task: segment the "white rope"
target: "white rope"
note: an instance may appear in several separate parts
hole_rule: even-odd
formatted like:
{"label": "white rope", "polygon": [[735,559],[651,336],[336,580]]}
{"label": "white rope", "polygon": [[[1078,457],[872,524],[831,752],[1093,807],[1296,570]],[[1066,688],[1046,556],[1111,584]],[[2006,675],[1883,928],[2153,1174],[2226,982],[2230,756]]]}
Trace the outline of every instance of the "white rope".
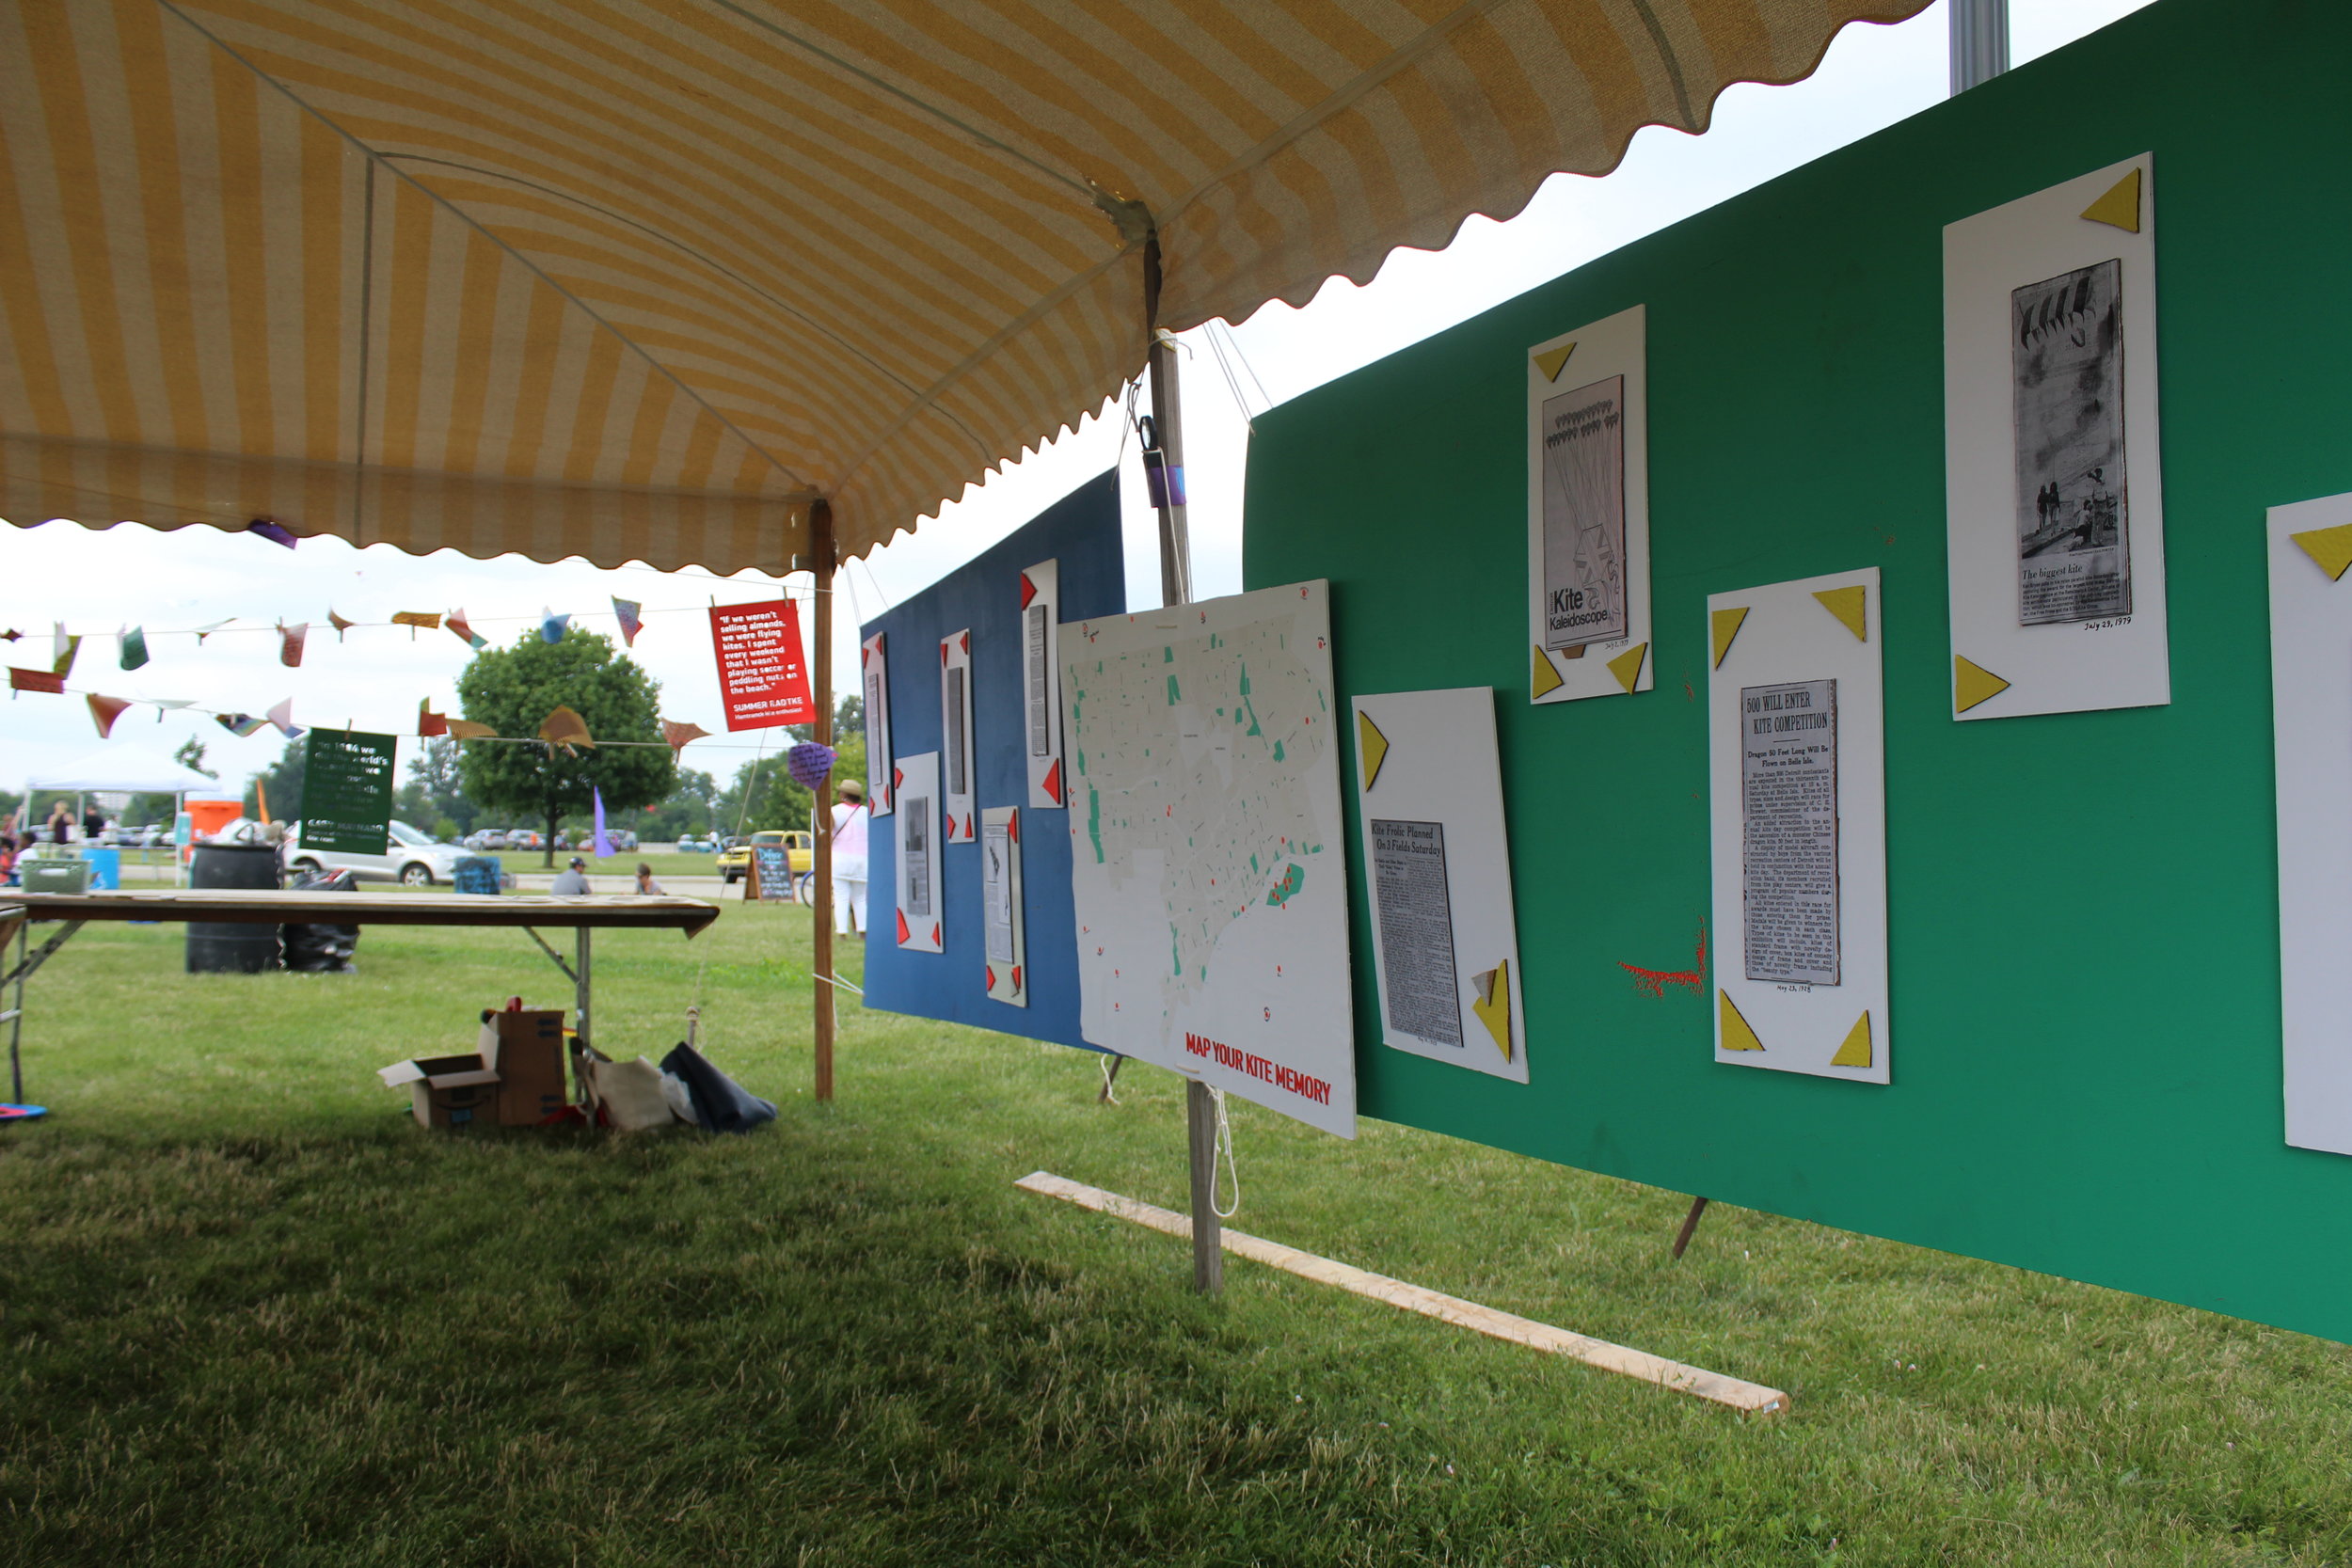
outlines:
{"label": "white rope", "polygon": [[[1223,1091],[1213,1087],[1210,1091],[1215,1103],[1216,1133],[1212,1161],[1211,1208],[1220,1220],[1230,1219],[1237,1212],[1241,1203],[1241,1186],[1234,1160],[1233,1139],[1227,1110],[1226,1097]],[[1232,1197],[1231,1207],[1219,1207],[1216,1200],[1217,1177],[1216,1161],[1218,1149],[1222,1151],[1226,1170],[1231,1180]]]}
{"label": "white rope", "polygon": [[1103,1080],[1102,1103],[1120,1104],[1115,1093],[1115,1064],[1119,1058],[1113,1053],[1104,1053],[1100,1060],[1099,1065]]}

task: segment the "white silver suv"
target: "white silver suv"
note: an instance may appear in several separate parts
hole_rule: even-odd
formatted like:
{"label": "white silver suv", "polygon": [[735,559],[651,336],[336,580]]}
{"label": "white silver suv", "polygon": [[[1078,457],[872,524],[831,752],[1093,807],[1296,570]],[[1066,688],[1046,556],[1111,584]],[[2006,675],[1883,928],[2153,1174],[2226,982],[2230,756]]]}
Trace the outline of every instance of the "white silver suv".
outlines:
{"label": "white silver suv", "polygon": [[453,880],[456,860],[469,852],[461,847],[438,841],[400,821],[389,821],[386,854],[373,855],[315,849],[303,844],[299,823],[289,841],[287,863],[294,871],[348,870],[360,879],[395,879],[411,887],[424,887]]}

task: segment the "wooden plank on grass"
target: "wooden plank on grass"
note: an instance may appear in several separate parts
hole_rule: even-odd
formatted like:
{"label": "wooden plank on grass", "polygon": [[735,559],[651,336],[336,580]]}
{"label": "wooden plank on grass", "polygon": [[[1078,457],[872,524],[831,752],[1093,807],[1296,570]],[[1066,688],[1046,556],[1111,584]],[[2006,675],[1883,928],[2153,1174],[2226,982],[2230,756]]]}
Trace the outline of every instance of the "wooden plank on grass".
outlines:
{"label": "wooden plank on grass", "polygon": [[[1770,1416],[1785,1413],[1791,1402],[1788,1393],[1575,1333],[1363,1270],[1226,1227],[1221,1234],[1225,1251],[1394,1307],[1740,1410]],[[1183,1237],[1191,1235],[1189,1216],[1041,1171],[1017,1180],[1017,1187]]]}

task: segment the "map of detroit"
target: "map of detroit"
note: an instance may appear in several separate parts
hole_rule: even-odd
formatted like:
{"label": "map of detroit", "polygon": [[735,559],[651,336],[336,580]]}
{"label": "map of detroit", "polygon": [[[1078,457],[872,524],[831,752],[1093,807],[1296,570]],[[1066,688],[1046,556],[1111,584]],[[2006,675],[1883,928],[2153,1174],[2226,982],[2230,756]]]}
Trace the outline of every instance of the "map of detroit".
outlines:
{"label": "map of detroit", "polygon": [[1073,777],[1073,891],[1079,926],[1083,1033],[1089,1041],[1190,1073],[1322,1126],[1353,1118],[1343,875],[1339,863],[1338,766],[1325,584],[1316,582],[1064,627],[1061,662]]}

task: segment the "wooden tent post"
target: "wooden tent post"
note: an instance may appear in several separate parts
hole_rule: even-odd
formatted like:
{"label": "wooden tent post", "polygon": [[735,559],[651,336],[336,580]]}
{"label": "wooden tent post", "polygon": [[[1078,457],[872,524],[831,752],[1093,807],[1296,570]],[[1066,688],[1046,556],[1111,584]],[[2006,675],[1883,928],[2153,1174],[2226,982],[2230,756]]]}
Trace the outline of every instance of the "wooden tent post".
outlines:
{"label": "wooden tent post", "polygon": [[[1147,234],[1143,256],[1145,321],[1149,339],[1148,361],[1153,441],[1147,443],[1145,461],[1159,525],[1163,603],[1171,606],[1192,602],[1185,510],[1179,377],[1173,344],[1159,337],[1157,317],[1163,270],[1157,230]],[[1195,1079],[1187,1083],[1186,1104],[1190,1210],[1196,1291],[1213,1295],[1221,1291],[1223,1252],[1220,1221],[1214,1205],[1216,1120],[1214,1094],[1204,1083]]]}
{"label": "wooden tent post", "polygon": [[[835,1019],[834,974],[832,774],[828,772],[814,790],[813,940],[813,998],[814,1096],[824,1103],[834,1099],[834,1052]],[[813,739],[821,746],[833,744],[833,583],[835,566],[835,548],[831,506],[821,496],[810,503],[808,525],[811,564],[815,578],[813,685],[816,710],[812,727]]]}

